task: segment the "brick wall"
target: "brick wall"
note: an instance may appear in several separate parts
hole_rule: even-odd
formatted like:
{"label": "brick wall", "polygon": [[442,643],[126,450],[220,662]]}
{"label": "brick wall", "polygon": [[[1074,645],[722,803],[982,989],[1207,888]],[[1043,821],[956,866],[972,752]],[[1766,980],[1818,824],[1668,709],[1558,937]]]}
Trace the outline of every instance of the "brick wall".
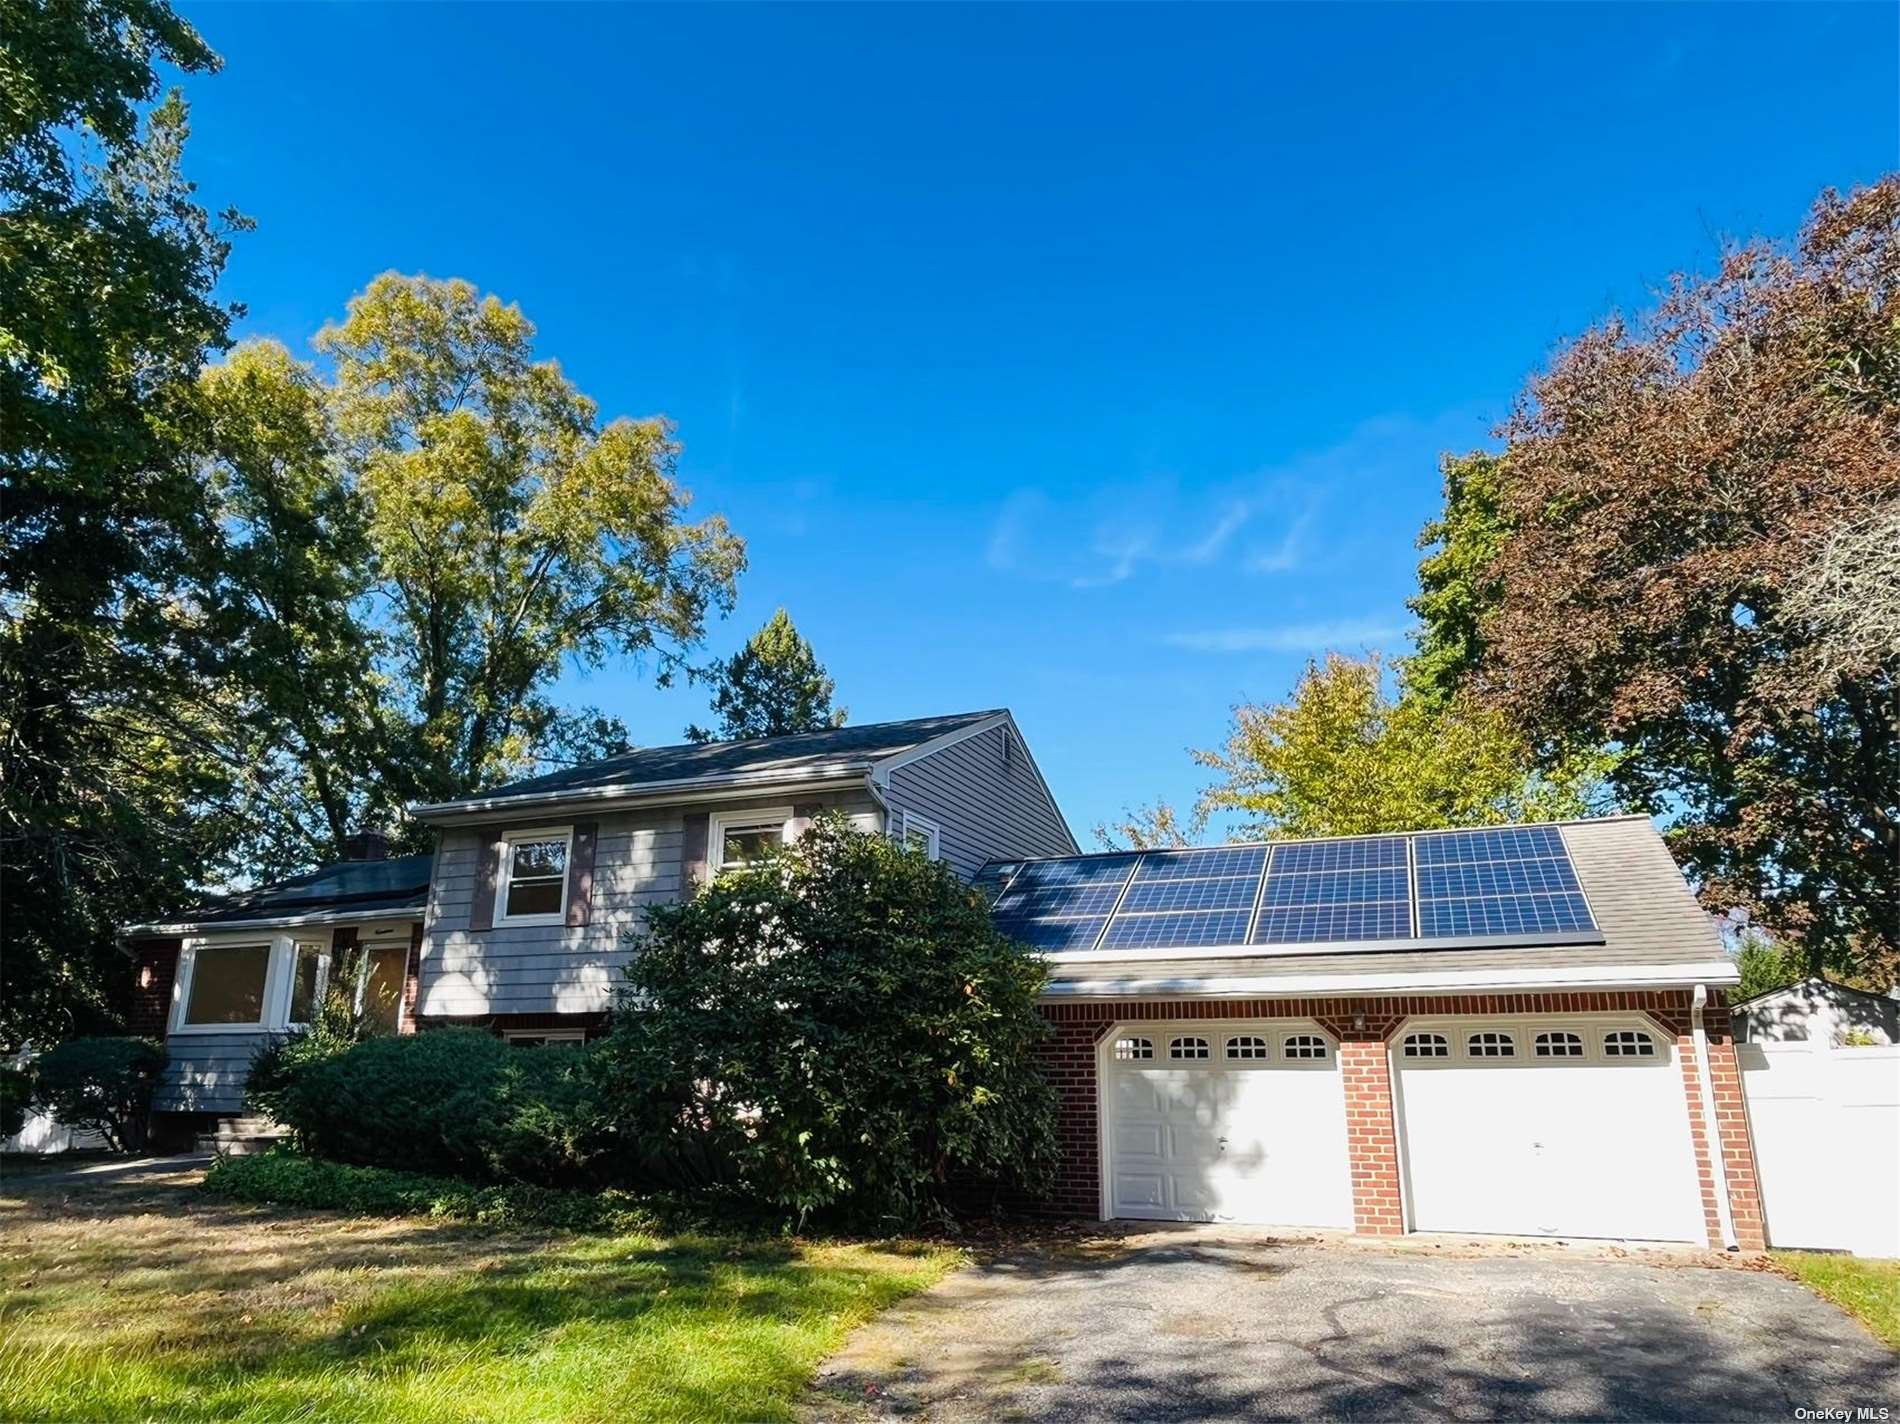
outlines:
{"label": "brick wall", "polygon": [[[1604,1013],[1644,1013],[1676,1039],[1704,1199],[1710,1243],[1720,1245],[1713,1174],[1703,1135],[1688,990],[1663,990],[1334,999],[1168,1000],[1094,1000],[1045,1003],[1042,1013],[1054,1032],[1044,1048],[1046,1068],[1059,1094],[1061,1162],[1047,1207],[1060,1212],[1095,1217],[1101,1204],[1096,1045],[1113,1024],[1145,1020],[1307,1018],[1319,1022],[1339,1043],[1340,1065],[1346,1099],[1349,1161],[1353,1186],[1355,1229],[1365,1235],[1397,1235],[1403,1231],[1399,1156],[1387,1044],[1399,1024],[1412,1017]],[[1705,1012],[1722,1150],[1738,1239],[1746,1250],[1763,1245],[1760,1199],[1739,1076],[1722,995],[1717,993]]]}
{"label": "brick wall", "polygon": [[181,939],[170,938],[138,941],[133,947],[134,962],[132,995],[127,1017],[129,1031],[136,1036],[163,1039],[168,1026],[173,990],[181,947]]}

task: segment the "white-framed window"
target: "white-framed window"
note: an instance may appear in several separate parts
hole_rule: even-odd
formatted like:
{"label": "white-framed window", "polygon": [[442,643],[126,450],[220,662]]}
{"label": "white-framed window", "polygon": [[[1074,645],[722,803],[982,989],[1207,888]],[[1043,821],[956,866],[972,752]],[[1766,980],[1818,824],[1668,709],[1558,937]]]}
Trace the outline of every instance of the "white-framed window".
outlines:
{"label": "white-framed window", "polygon": [[[167,1033],[189,1035],[259,1029],[275,1031],[307,1027],[315,1022],[326,994],[333,986],[335,930],[329,925],[257,935],[228,931],[184,939],[174,980]],[[374,928],[364,928],[354,985],[344,985],[373,1029],[393,1033],[400,1029],[412,926],[404,923],[379,938]]]}
{"label": "white-framed window", "polygon": [[901,810],[898,817],[901,831],[900,843],[905,849],[920,851],[926,859],[934,861],[939,858],[940,830],[935,823],[908,810]]}
{"label": "white-framed window", "polygon": [[572,826],[562,826],[503,832],[495,925],[539,925],[562,924],[566,918],[567,880],[572,844]]}
{"label": "white-framed window", "polygon": [[1656,1047],[1654,1038],[1646,1032],[1635,1030],[1613,1030],[1604,1035],[1603,1050],[1606,1057],[1617,1058],[1652,1058],[1656,1056]]}
{"label": "white-framed window", "polygon": [[180,983],[174,991],[178,1002],[173,1030],[210,1031],[233,1027],[268,1025],[276,940],[203,942],[187,945],[181,966]]}
{"label": "white-framed window", "polygon": [[508,1031],[503,1034],[504,1041],[514,1048],[534,1048],[556,1046],[579,1046],[585,1043],[585,1031],[578,1029],[547,1029],[543,1030],[530,1030]]}
{"label": "white-framed window", "polygon": [[1210,1045],[1205,1037],[1185,1035],[1172,1038],[1169,1045],[1169,1058],[1175,1060],[1204,1060],[1210,1058]]}
{"label": "white-framed window", "polygon": [[1583,1058],[1585,1054],[1585,1045],[1581,1034],[1563,1030],[1540,1031],[1534,1036],[1533,1046],[1534,1056],[1538,1058]]}
{"label": "white-framed window", "polygon": [[1119,1061],[1152,1060],[1154,1056],[1154,1045],[1151,1039],[1144,1037],[1124,1037],[1116,1040],[1113,1050],[1114,1057]]}
{"label": "white-framed window", "polygon": [[1283,1040],[1283,1056],[1290,1060],[1323,1060],[1328,1057],[1327,1040],[1322,1036],[1314,1034],[1291,1034]]}
{"label": "white-framed window", "polygon": [[1470,1034],[1466,1045],[1468,1055],[1475,1058],[1506,1058],[1515,1056],[1515,1044],[1511,1034],[1494,1031],[1482,1031]]}
{"label": "white-framed window", "polygon": [[290,997],[286,1022],[292,1026],[305,1026],[315,1023],[328,982],[331,959],[330,943],[326,940],[298,940],[293,943]]}
{"label": "white-framed window", "polygon": [[1231,1060],[1263,1060],[1269,1057],[1269,1046],[1267,1040],[1259,1035],[1230,1035],[1225,1042],[1225,1056]]}
{"label": "white-framed window", "polygon": [[793,810],[789,806],[741,811],[715,813],[709,818],[708,868],[713,873],[757,864],[774,847],[786,843]]}
{"label": "white-framed window", "polygon": [[1402,1056],[1415,1059],[1443,1059],[1449,1057],[1449,1043],[1445,1035],[1431,1032],[1415,1032],[1407,1035],[1402,1043]]}

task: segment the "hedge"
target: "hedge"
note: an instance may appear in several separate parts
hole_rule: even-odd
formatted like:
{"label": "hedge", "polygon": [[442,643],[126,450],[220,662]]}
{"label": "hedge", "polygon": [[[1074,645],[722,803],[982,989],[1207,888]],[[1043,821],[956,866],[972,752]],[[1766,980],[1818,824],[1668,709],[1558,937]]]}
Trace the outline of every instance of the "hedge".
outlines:
{"label": "hedge", "polygon": [[518,1184],[486,1185],[454,1178],[339,1163],[281,1148],[260,1154],[216,1157],[205,1175],[205,1189],[234,1200],[321,1209],[366,1216],[421,1216],[512,1229],[542,1229],[575,1232],[648,1233],[741,1226],[755,1229],[764,1224],[741,1205],[718,1198],[688,1202],[661,1194],[643,1195],[614,1190],[591,1193]]}

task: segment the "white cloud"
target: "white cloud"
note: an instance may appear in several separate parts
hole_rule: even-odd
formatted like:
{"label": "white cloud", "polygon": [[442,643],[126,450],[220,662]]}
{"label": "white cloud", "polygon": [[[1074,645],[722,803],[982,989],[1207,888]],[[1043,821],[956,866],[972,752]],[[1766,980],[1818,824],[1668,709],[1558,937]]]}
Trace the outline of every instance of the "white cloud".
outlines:
{"label": "white cloud", "polygon": [[1407,628],[1384,620],[1367,618],[1255,628],[1238,628],[1184,631],[1166,635],[1163,640],[1169,645],[1196,652],[1227,654],[1252,652],[1313,653],[1328,650],[1389,646],[1404,636]]}
{"label": "white cloud", "polygon": [[990,568],[1087,590],[1124,584],[1147,570],[1224,568],[1259,576],[1281,575],[1335,560],[1363,527],[1365,510],[1355,499],[1365,490],[1403,487],[1407,481],[1431,480],[1441,450],[1468,448],[1482,437],[1486,421],[1476,410],[1460,409],[1425,420],[1389,415],[1366,421],[1336,443],[1211,486],[1189,488],[1175,475],[1097,486],[1089,493],[1058,501],[1035,487],[1015,490],[1005,499],[992,526],[986,552]]}

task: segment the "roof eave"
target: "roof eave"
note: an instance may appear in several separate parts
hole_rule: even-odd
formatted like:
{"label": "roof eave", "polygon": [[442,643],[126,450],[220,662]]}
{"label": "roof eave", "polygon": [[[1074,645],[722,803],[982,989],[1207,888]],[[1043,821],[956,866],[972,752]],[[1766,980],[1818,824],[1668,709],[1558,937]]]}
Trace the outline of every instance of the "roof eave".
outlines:
{"label": "roof eave", "polygon": [[289,928],[307,925],[367,923],[381,921],[421,921],[426,913],[423,904],[409,907],[315,911],[306,914],[287,916],[263,916],[240,920],[187,920],[126,925],[119,928],[118,935],[122,938],[190,935],[230,931],[245,932],[255,930]]}
{"label": "roof eave", "polygon": [[1586,965],[1538,968],[1450,970],[1380,974],[1342,969],[1291,975],[1265,975],[1051,980],[1042,991],[1043,998],[1188,999],[1318,997],[1366,997],[1503,992],[1553,992],[1624,989],[1692,988],[1699,983],[1721,988],[1740,981],[1732,962],[1702,962],[1643,965]]}

